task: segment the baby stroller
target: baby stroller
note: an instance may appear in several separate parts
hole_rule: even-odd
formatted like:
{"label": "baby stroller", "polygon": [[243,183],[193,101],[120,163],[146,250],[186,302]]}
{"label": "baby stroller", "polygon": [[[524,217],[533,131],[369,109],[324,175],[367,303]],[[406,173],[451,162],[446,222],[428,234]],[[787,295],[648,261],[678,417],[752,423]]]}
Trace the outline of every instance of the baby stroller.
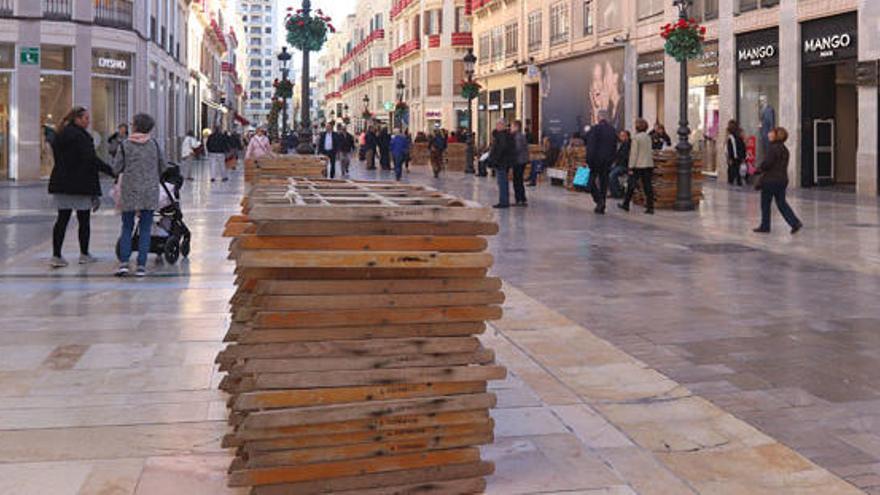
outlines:
{"label": "baby stroller", "polygon": [[[184,181],[177,164],[169,163],[169,166],[163,174],[160,180],[160,187],[159,210],[153,214],[156,221],[151,230],[151,239],[149,252],[156,254],[170,264],[175,264],[181,255],[187,257],[190,251],[191,232],[183,221],[183,216],[180,206],[180,190]],[[132,237],[132,251],[138,250],[138,239],[139,225],[135,225]],[[117,240],[116,248],[117,258],[120,252],[120,244]]]}

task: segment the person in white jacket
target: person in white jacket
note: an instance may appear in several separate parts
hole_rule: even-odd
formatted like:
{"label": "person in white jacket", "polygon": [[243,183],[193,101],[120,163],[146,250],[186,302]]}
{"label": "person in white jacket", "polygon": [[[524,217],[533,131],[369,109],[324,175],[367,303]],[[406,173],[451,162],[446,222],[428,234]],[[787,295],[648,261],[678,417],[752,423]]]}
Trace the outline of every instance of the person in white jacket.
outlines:
{"label": "person in white jacket", "polygon": [[181,176],[189,180],[193,180],[192,171],[193,162],[196,160],[196,150],[202,146],[200,141],[195,137],[194,132],[191,130],[187,132],[181,146]]}
{"label": "person in white jacket", "polygon": [[261,127],[258,128],[256,133],[250,140],[246,152],[245,159],[257,159],[271,154],[271,147],[270,142],[266,134],[265,128]]}

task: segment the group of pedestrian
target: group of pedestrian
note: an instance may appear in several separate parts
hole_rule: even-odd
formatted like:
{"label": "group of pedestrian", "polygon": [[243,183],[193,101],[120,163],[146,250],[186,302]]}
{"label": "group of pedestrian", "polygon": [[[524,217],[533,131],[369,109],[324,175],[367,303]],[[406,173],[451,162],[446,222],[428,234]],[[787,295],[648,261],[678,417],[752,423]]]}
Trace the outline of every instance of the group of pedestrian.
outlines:
{"label": "group of pedestrian", "polygon": [[495,172],[499,190],[499,199],[497,204],[493,205],[494,208],[503,209],[510,207],[509,194],[509,182],[512,171],[515,206],[520,207],[528,206],[525,189],[524,176],[525,168],[529,161],[528,139],[523,131],[521,120],[514,121],[509,127],[505,119],[499,119],[493,132],[487,163]]}
{"label": "group of pedestrian", "polygon": [[115,187],[117,207],[121,214],[121,231],[118,254],[118,275],[128,274],[132,248],[131,244],[135,215],[140,217],[139,245],[135,275],[145,276],[153,211],[158,207],[160,179],[167,166],[163,153],[157,141],[150,136],[156,122],[151,116],[142,113],[134,116],[130,136],[127,126],[118,133],[112,151],[112,164],[105,163],[96,153],[93,139],[88,130],[90,123],[90,112],[84,107],[78,106],[69,111],[55,129],[56,136],[52,144],[55,164],[51,173],[48,189],[58,214],[53,229],[52,257],[49,264],[54,268],[62,268],[69,264],[61,255],[66,231],[72,213],[76,210],[80,249],[79,264],[93,263],[98,260],[90,254],[90,214],[99,209],[102,190],[98,173],[103,173],[117,180]]}
{"label": "group of pedestrian", "polygon": [[329,165],[328,177],[332,179],[336,177],[336,165],[338,161],[341,167],[340,173],[344,177],[348,177],[350,173],[351,156],[355,149],[355,139],[353,135],[348,132],[344,124],[340,123],[336,125],[335,130],[333,122],[327,122],[324,131],[317,134],[315,140],[317,153],[328,157]]}

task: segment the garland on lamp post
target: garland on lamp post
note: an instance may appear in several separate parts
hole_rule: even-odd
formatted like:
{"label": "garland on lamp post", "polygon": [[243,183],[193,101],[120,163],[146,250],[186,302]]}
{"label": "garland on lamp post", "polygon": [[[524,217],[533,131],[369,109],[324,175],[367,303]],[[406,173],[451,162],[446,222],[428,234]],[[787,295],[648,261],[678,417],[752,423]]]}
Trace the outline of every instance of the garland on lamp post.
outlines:
{"label": "garland on lamp post", "polygon": [[479,93],[481,89],[481,85],[477,82],[472,80],[465,80],[461,82],[461,96],[465,99],[471,100],[479,96]]}
{"label": "garland on lamp post", "polygon": [[278,98],[273,98],[269,114],[268,115],[268,133],[270,141],[274,142],[278,140],[279,136],[278,123],[279,115],[283,106],[282,100]]}
{"label": "garland on lamp post", "polygon": [[327,34],[336,32],[330,17],[323,14],[322,10],[317,9],[314,15],[309,15],[303,9],[299,9],[293,14],[288,13],[285,25],[287,32],[287,40],[290,45],[302,51],[319,51],[327,40]]}
{"label": "garland on lamp post", "polygon": [[273,83],[275,90],[275,97],[278,98],[287,99],[292,98],[293,94],[293,85],[292,81],[288,80],[283,80],[275,79]]}
{"label": "garland on lamp post", "polygon": [[666,40],[664,47],[666,53],[680,63],[696,58],[702,55],[706,32],[706,28],[700,25],[694,18],[685,19],[681,18],[675,23],[671,23],[667,24],[661,28],[661,37]]}
{"label": "garland on lamp post", "polygon": [[366,109],[362,112],[361,117],[366,120],[371,120],[373,117],[373,113],[368,110],[367,111]]}

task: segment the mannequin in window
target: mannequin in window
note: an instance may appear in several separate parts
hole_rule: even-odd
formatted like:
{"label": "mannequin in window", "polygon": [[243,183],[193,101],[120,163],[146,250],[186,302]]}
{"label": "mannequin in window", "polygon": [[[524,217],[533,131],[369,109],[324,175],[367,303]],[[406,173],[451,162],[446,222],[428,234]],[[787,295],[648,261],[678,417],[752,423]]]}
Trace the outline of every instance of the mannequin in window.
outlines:
{"label": "mannequin in window", "polygon": [[759,98],[760,110],[760,132],[761,148],[765,153],[769,146],[770,143],[769,136],[770,131],[776,127],[776,115],[775,110],[769,101],[766,95],[761,95]]}

